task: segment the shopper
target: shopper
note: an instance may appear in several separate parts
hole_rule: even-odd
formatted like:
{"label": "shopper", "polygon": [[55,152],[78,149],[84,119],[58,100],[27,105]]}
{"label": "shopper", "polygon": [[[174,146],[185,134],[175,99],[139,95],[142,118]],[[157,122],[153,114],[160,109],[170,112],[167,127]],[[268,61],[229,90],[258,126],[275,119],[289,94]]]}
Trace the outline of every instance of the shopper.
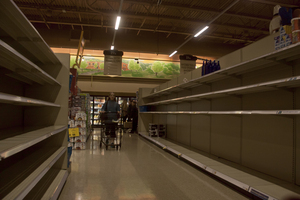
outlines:
{"label": "shopper", "polygon": [[129,100],[129,106],[128,104],[127,114],[128,120],[126,121],[130,122],[132,117],[131,115],[132,103],[133,100]]}
{"label": "shopper", "polygon": [[127,104],[127,100],[123,100],[122,105],[121,103],[122,117],[123,123],[126,122],[127,114],[128,105]]}
{"label": "shopper", "polygon": [[102,111],[100,112],[106,112],[107,118],[105,121],[106,135],[110,135],[111,137],[115,137],[115,132],[117,124],[112,121],[117,121],[120,113],[120,107],[118,103],[116,102],[115,95],[112,91],[109,96],[109,100],[105,102],[105,103],[102,107]]}
{"label": "shopper", "polygon": [[132,123],[132,128],[131,133],[137,133],[138,117],[138,111],[136,102],[135,99],[132,103],[131,112],[131,116],[133,120]]}

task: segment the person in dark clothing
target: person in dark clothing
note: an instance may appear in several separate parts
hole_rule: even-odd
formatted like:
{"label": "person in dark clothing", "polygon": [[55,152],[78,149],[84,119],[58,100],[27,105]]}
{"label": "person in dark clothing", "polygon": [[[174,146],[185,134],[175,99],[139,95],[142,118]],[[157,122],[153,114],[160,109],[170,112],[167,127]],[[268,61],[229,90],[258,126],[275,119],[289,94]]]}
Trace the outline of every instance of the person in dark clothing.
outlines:
{"label": "person in dark clothing", "polygon": [[115,137],[115,131],[117,123],[112,122],[118,120],[118,116],[120,113],[120,107],[118,103],[116,102],[114,93],[112,92],[111,91],[109,98],[104,104],[102,108],[102,112],[107,112],[107,120],[105,120],[106,131],[106,135],[110,135],[111,137]]}
{"label": "person in dark clothing", "polygon": [[128,120],[126,121],[130,122],[132,117],[131,115],[132,103],[133,100],[129,100],[129,103],[127,111]]}
{"label": "person in dark clothing", "polygon": [[136,101],[133,101],[132,103],[131,112],[131,116],[133,120],[132,123],[132,128],[131,133],[137,133],[138,117],[138,111],[136,103]]}

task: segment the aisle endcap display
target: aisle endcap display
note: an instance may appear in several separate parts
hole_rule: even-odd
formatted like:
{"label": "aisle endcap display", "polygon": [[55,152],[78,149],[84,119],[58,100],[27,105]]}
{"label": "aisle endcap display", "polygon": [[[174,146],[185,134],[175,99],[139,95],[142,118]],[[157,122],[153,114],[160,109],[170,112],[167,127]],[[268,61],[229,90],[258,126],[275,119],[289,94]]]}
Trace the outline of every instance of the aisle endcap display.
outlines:
{"label": "aisle endcap display", "polygon": [[[91,132],[91,127],[90,98],[89,94],[81,93],[81,94],[74,96],[70,95],[69,100],[70,110],[69,115],[69,147],[72,147],[72,149],[81,150],[86,149],[86,143]],[[75,128],[78,133],[78,135],[71,135],[70,133],[70,129],[74,129]]]}

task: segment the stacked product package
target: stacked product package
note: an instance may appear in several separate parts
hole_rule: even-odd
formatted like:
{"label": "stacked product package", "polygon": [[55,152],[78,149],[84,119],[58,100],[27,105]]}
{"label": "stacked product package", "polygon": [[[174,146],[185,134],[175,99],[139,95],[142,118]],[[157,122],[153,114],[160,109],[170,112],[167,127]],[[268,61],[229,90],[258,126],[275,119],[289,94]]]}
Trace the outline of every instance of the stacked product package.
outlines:
{"label": "stacked product package", "polygon": [[293,43],[292,38],[292,27],[287,25],[285,26],[281,26],[279,30],[280,34],[280,35],[274,38],[275,46],[275,50],[277,50],[288,46],[292,44]]}
{"label": "stacked product package", "polygon": [[82,149],[86,149],[86,143],[88,138],[91,131],[90,116],[90,103],[89,98],[90,100],[89,94],[78,94],[80,95],[72,96],[69,100],[69,105],[71,105],[69,115],[70,113],[69,128],[77,128],[79,133],[79,135],[74,137],[70,136],[69,146],[72,146],[73,149],[82,150]]}
{"label": "stacked product package", "polygon": [[149,136],[151,137],[155,136],[153,137],[165,137],[166,135],[166,126],[163,124],[157,124],[149,123]]}

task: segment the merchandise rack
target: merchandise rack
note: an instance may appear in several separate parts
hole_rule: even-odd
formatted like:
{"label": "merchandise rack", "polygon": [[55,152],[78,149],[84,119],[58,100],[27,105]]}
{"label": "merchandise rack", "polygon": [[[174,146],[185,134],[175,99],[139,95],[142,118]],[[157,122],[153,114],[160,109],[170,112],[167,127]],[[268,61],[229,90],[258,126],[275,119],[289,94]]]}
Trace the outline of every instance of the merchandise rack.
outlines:
{"label": "merchandise rack", "polygon": [[68,99],[67,95],[68,91],[69,63],[69,55],[60,54],[56,56],[31,24],[22,13],[12,0],[2,0],[0,3],[0,32],[1,36],[0,45],[0,86],[0,107],[5,116],[1,117],[0,132],[0,199],[28,199],[57,198],[68,175],[67,166],[67,127]]}
{"label": "merchandise rack", "polygon": [[[226,160],[232,164],[243,167],[263,175],[262,177],[285,183],[285,190],[275,191],[280,185],[269,188],[262,188],[263,181],[254,184],[246,178],[241,182],[252,187],[247,192],[260,191],[270,199],[281,199],[291,191],[299,191],[300,179],[300,154],[297,153],[300,146],[300,100],[300,56],[300,42],[284,48],[209,74],[201,76],[198,69],[172,80],[155,88],[140,88],[139,106],[145,106],[139,114],[139,132],[148,135],[148,123],[167,124],[167,139],[210,156],[214,156]],[[232,55],[250,57],[249,55],[240,55],[244,52],[253,52],[259,44],[254,45],[228,56],[232,59]],[[223,179],[229,179],[234,182],[238,180],[229,176],[224,165],[221,171],[225,172]],[[211,169],[212,174],[217,169]],[[175,154],[182,154],[174,150]],[[225,56],[223,60],[227,61]],[[261,43],[265,44],[266,40]]]}

